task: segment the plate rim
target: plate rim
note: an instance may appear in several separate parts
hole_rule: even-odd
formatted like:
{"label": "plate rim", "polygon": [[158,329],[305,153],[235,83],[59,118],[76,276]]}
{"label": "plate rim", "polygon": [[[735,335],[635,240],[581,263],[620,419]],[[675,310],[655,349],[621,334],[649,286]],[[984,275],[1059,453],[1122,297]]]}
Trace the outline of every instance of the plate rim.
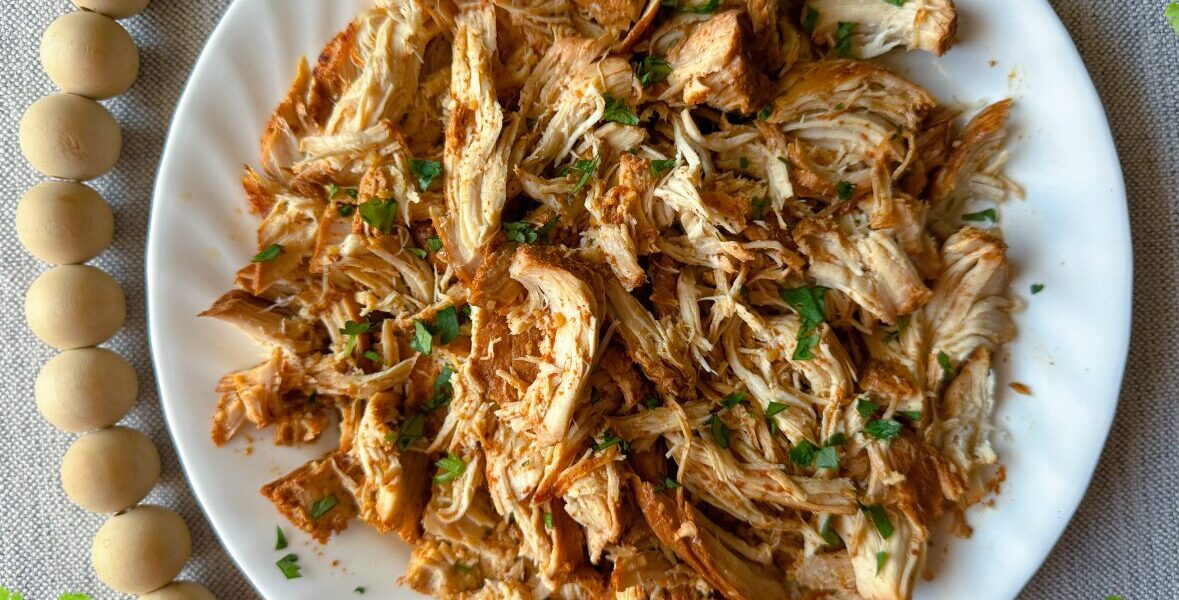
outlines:
{"label": "plate rim", "polygon": [[[1099,116],[1102,126],[1093,135],[1113,171],[1107,200],[1115,204],[1120,202],[1119,223],[1114,223],[1118,264],[1124,275],[1114,288],[1124,290],[1123,310],[1114,329],[1117,361],[1110,361],[1109,372],[1118,382],[1118,394],[1097,413],[1102,418],[1100,442],[1092,444],[1093,452],[1085,464],[1083,484],[1060,505],[1068,508],[1054,527],[1053,540],[1043,551],[1035,553],[1036,560],[1027,562],[1017,589],[1022,591],[1045,565],[1091,489],[1097,468],[1104,454],[1125,383],[1125,374],[1133,321],[1133,286],[1134,248],[1122,162],[1113,135],[1105,105],[1087,66],[1066,26],[1048,0],[1037,0],[1026,5],[1029,10],[1039,10],[1051,27],[1041,33],[1057,39],[1056,43],[1070,50],[1055,58],[1083,75],[1076,82],[1086,93],[1075,99]],[[250,2],[272,2],[276,0],[232,0],[206,40],[193,64],[170,117],[152,191],[145,247],[144,278],[145,313],[148,346],[157,397],[169,436],[184,478],[218,543],[232,559],[236,567],[256,593],[265,598],[259,581],[246,565],[243,549],[228,542],[223,523],[206,508],[209,491],[196,484],[192,474],[198,453],[186,451],[177,441],[173,412],[167,391],[156,341],[161,334],[156,298],[159,291],[154,274],[158,268],[158,254],[153,250],[160,245],[160,201],[167,201],[163,196],[168,179],[161,177],[180,143],[175,137],[177,117],[183,115],[194,101],[193,82],[216,50],[217,44],[228,32],[233,18]]]}

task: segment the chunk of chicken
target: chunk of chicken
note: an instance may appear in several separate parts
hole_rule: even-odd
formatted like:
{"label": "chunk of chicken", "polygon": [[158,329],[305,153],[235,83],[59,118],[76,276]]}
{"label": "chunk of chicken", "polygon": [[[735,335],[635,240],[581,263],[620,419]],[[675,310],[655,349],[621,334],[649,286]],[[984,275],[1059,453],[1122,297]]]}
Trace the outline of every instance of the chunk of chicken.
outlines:
{"label": "chunk of chicken", "polygon": [[896,4],[879,0],[806,0],[803,17],[808,22],[813,18],[812,37],[814,41],[831,47],[839,55],[860,58],[873,58],[900,46],[913,50],[924,50],[941,56],[953,45],[957,24],[957,12],[952,0],[911,0]]}
{"label": "chunk of chicken", "polygon": [[[665,36],[669,39],[679,38],[675,43],[662,51],[671,66],[671,72],[667,79],[668,89],[661,94],[660,98],[689,106],[705,104],[719,110],[750,114],[760,110],[764,91],[769,85],[750,57],[748,43],[752,38],[748,18],[740,11],[731,10],[718,13],[702,21],[691,21],[687,35]],[[684,23],[673,21],[668,28],[685,27]]]}

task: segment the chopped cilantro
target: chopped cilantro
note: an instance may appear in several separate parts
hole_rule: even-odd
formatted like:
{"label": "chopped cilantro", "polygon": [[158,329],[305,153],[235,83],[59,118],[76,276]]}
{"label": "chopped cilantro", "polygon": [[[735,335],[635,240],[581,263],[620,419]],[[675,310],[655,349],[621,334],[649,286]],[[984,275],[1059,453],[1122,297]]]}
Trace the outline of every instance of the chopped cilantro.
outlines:
{"label": "chopped cilantro", "polygon": [[432,183],[441,173],[441,163],[437,161],[427,160],[411,159],[410,164],[411,172],[418,177],[418,186],[420,191],[427,191],[430,187]]}
{"label": "chopped cilantro", "polygon": [[821,336],[818,330],[818,326],[825,321],[825,296],[827,288],[819,286],[780,289],[780,295],[786,303],[799,313],[801,322],[797,336],[797,344],[791,359],[799,361],[812,360],[814,356],[813,351],[818,344]]}
{"label": "chopped cilantro", "polygon": [[922,417],[922,413],[919,411],[899,410],[895,413],[899,416],[909,421],[914,422],[920,421]]}
{"label": "chopped cilantro", "polygon": [[552,529],[554,526],[554,518],[552,512],[546,512],[543,517],[545,529]]}
{"label": "chopped cilantro", "polygon": [[373,324],[368,321],[355,322],[350,320],[345,323],[344,327],[339,330],[340,333],[348,338],[344,353],[346,355],[350,355],[354,349],[358,336],[363,333],[367,333],[371,328]]}
{"label": "chopped cilantro", "polygon": [[337,205],[337,210],[340,216],[346,217],[350,217],[354,212],[357,206],[353,204],[341,203]]}
{"label": "chopped cilantro", "polygon": [[655,492],[658,493],[680,487],[680,484],[673,478],[665,476],[661,482],[655,487]]}
{"label": "chopped cilantro", "polygon": [[309,510],[309,514],[312,519],[318,519],[333,508],[338,505],[339,501],[337,497],[333,494],[326,495],[313,503]]}
{"label": "chopped cilantro", "polygon": [[832,446],[825,446],[820,449],[816,455],[816,460],[815,464],[816,468],[839,469],[839,458],[837,449]]}
{"label": "chopped cilantro", "polygon": [[839,22],[834,37],[835,41],[834,50],[841,57],[850,57],[852,48],[851,44],[856,25],[854,22]]}
{"label": "chopped cilantro", "polygon": [[378,363],[383,363],[383,359],[380,354],[372,350],[368,350],[363,353],[363,356],[369,360]]}
{"label": "chopped cilantro", "polygon": [[604,94],[605,106],[602,119],[608,122],[616,122],[624,125],[633,126],[639,125],[640,121],[637,115],[633,113],[623,101],[608,94]]}
{"label": "chopped cilantro", "polygon": [[[876,553],[876,573],[879,574],[887,562],[889,557],[889,553],[885,551],[880,551]],[[903,0],[895,0],[902,3],[903,3]]]}
{"label": "chopped cilantro", "polygon": [[279,256],[283,249],[281,245],[277,244],[272,244],[254,256],[251,260],[252,263],[270,262],[274,260]]}
{"label": "chopped cilantro", "polygon": [[582,159],[577,160],[570,170],[578,171],[582,174],[572,191],[573,195],[577,193],[587,184],[589,180],[596,172],[600,161],[600,157],[596,156],[592,160]]}
{"label": "chopped cilantro", "polygon": [[1045,285],[1040,283],[1035,283],[1030,286],[1031,294],[1037,294],[1041,292],[1045,287]]}
{"label": "chopped cilantro", "polygon": [[832,517],[827,517],[823,522],[820,529],[820,535],[826,544],[831,547],[836,548],[840,547],[844,544],[842,540],[834,530]]}
{"label": "chopped cilantro", "polygon": [[772,105],[767,104],[758,112],[757,116],[758,120],[763,121],[767,121],[773,114],[774,110]]}
{"label": "chopped cilantro", "polygon": [[398,205],[397,201],[393,199],[382,200],[374,198],[359,206],[361,218],[374,230],[387,235],[391,233],[394,226]]}
{"label": "chopped cilantro", "polygon": [[293,579],[301,577],[300,568],[297,564],[297,555],[292,553],[284,556],[275,563],[286,579]]}
{"label": "chopped cilantro", "polygon": [[647,398],[644,403],[647,407],[652,409],[660,407],[662,404],[661,399],[656,395],[652,395]]}
{"label": "chopped cilantro", "polygon": [[815,457],[819,449],[812,443],[808,440],[803,440],[792,448],[789,452],[789,459],[795,464],[801,466],[809,466],[814,463]]}
{"label": "chopped cilantro", "polygon": [[902,427],[901,423],[893,419],[877,419],[868,422],[865,426],[863,430],[869,436],[878,440],[890,440],[896,437],[900,434]]}
{"label": "chopped cilantro", "polygon": [[899,7],[903,7],[905,0],[883,0],[886,2],[894,6]]}
{"label": "chopped cilantro", "polygon": [[853,196],[857,186],[850,182],[843,180],[837,181],[836,190],[837,198],[841,201],[845,201],[849,199]]}
{"label": "chopped cilantro", "polygon": [[710,415],[706,424],[710,426],[710,433],[716,443],[723,448],[728,449],[730,441],[730,428],[720,419],[718,414],[714,413]]}
{"label": "chopped cilantro", "polygon": [[664,58],[654,55],[646,55],[637,61],[636,70],[636,74],[642,87],[647,87],[666,80],[672,71],[670,64]]}
{"label": "chopped cilantro", "polygon": [[651,161],[651,171],[653,176],[658,177],[663,173],[670,170],[676,166],[676,159],[671,159],[655,160]]}
{"label": "chopped cilantro", "polygon": [[427,246],[431,252],[439,252],[442,248],[442,242],[439,236],[432,236],[427,239]]}
{"label": "chopped cilantro", "polygon": [[426,324],[416,318],[414,321],[414,333],[413,338],[410,344],[411,348],[424,355],[430,355],[432,348],[432,335]]}
{"label": "chopped cilantro", "polygon": [[751,220],[761,220],[765,215],[771,204],[769,199],[765,197],[751,200],[751,207],[750,216]]}
{"label": "chopped cilantro", "polygon": [[939,365],[942,369],[942,382],[944,383],[952,379],[956,374],[956,369],[953,365],[949,356],[943,351],[938,351],[936,358]]}
{"label": "chopped cilantro", "polygon": [[836,432],[830,436],[824,445],[827,446],[839,446],[843,445],[847,443],[847,436],[842,432]]}
{"label": "chopped cilantro", "polygon": [[819,15],[819,12],[811,6],[807,6],[805,14],[801,24],[804,31],[809,34],[813,33],[816,26]]}
{"label": "chopped cilantro", "polygon": [[877,402],[862,398],[857,400],[856,407],[857,412],[863,417],[870,417],[878,411],[882,407]]}
{"label": "chopped cilantro", "polygon": [[722,403],[725,409],[731,409],[746,400],[746,393],[742,391],[738,391],[728,395],[723,398]]}
{"label": "chopped cilantro", "polygon": [[288,542],[282,529],[281,526],[276,526],[276,539],[275,550],[281,550],[287,548]]}
{"label": "chopped cilantro", "polygon": [[879,505],[869,505],[871,506],[860,505],[861,511],[870,518],[874,526],[883,539],[888,539],[893,534],[894,530],[887,513],[883,507]]}
{"label": "chopped cilantro", "polygon": [[439,343],[442,345],[447,345],[459,336],[459,323],[457,311],[453,305],[449,305],[435,314],[434,325],[439,333]]}
{"label": "chopped cilantro", "polygon": [[738,162],[739,168],[743,170],[747,169],[749,165],[749,161],[745,156],[740,157]]}
{"label": "chopped cilantro", "polygon": [[721,0],[708,0],[704,3],[691,6],[681,6],[680,10],[685,13],[706,14],[710,14],[716,11],[721,4]]}
{"label": "chopped cilantro", "polygon": [[409,246],[405,248],[407,251],[421,259],[425,259],[427,255],[426,250],[416,247]]}
{"label": "chopped cilantro", "polygon": [[629,446],[626,441],[609,430],[603,433],[602,439],[594,441],[593,448],[594,452],[600,452],[617,445],[623,452],[627,451]]}
{"label": "chopped cilantro", "polygon": [[970,222],[979,222],[988,221],[991,223],[997,223],[997,215],[995,209],[990,208],[977,212],[964,214],[961,216],[962,220]]}
{"label": "chopped cilantro", "polygon": [[424,436],[425,415],[417,413],[404,421],[396,435],[391,433],[386,436],[386,441],[394,442],[400,451],[405,451],[416,441]]}
{"label": "chopped cilantro", "polygon": [[440,469],[434,478],[434,483],[447,483],[461,476],[465,470],[465,463],[457,454],[451,453],[435,462],[435,465]]}

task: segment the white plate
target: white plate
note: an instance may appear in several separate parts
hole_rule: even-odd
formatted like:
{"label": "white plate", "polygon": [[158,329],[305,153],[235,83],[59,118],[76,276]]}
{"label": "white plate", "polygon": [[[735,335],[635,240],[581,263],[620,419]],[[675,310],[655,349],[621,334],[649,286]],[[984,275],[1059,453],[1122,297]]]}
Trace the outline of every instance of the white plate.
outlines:
{"label": "white plate", "polygon": [[[950,540],[930,552],[937,579],[919,586],[917,598],[1014,598],[1039,566],[1063,530],[1086,490],[1116,408],[1130,325],[1131,253],[1124,185],[1101,103],[1067,33],[1045,0],[996,3],[990,0],[959,0],[961,44],[940,61],[920,53],[900,58],[910,77],[930,87],[943,100],[972,103],[1016,97],[1010,175],[1026,187],[1027,200],[1002,207],[1001,218],[1015,266],[1015,290],[1028,299],[1027,309],[1017,316],[1020,335],[1000,364],[999,449],[1008,474],[1002,493],[991,506],[972,511],[973,538]],[[286,523],[257,491],[261,485],[297,467],[335,442],[327,439],[315,448],[273,448],[268,432],[251,433],[253,453],[247,456],[245,435],[221,450],[209,442],[210,418],[217,401],[213,389],[220,375],[258,362],[258,348],[231,327],[194,316],[232,286],[232,274],[254,254],[255,219],[248,215],[238,181],[242,164],[257,162],[259,135],[270,112],[284,94],[300,54],[314,58],[324,43],[363,7],[368,0],[236,0],[210,38],[177,109],[159,171],[147,255],[148,311],[152,348],[164,411],[192,487],[227,549],[264,597],[287,599],[352,597],[354,587],[366,586],[369,598],[410,598],[416,595],[396,586],[409,552],[393,535],[383,537],[358,524],[322,548]],[[285,581],[274,562],[289,551],[297,553],[305,577]],[[291,549],[274,551],[274,526],[285,527]],[[1020,380],[1035,391],[1031,398],[1012,393],[1005,385]],[[1033,281],[1047,285],[1033,298],[1026,293]]]}

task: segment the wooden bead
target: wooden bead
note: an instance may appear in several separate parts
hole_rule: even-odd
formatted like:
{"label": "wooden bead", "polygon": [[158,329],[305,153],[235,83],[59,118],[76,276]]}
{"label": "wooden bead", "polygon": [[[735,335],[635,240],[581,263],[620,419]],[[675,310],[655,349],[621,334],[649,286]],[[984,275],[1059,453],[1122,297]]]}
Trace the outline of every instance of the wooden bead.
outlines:
{"label": "wooden bead", "polygon": [[63,265],[52,268],[33,281],[26,294],[25,313],[29,327],[39,339],[58,349],[71,349],[97,345],[107,340],[122,327],[125,319],[125,297],[117,282],[102,270],[86,265]]}
{"label": "wooden bead", "polygon": [[122,141],[120,129],[113,116],[102,106],[93,100],[72,94],[54,94],[37,100],[27,110],[20,121],[19,140],[22,153],[33,167],[45,175],[62,179],[81,180],[93,179],[109,171],[115,164],[121,151]]}
{"label": "wooden bead", "polygon": [[125,416],[137,399],[138,387],[136,374],[132,366],[116,353],[101,348],[82,348],[63,352],[46,363],[37,376],[34,391],[37,407],[46,420],[62,431],[80,433],[112,425]]}
{"label": "wooden bead", "polygon": [[183,581],[181,582],[174,582],[165,587],[150,593],[139,596],[137,600],[216,600],[216,596],[201,584],[192,582]]}
{"label": "wooden bead", "polygon": [[103,14],[116,19],[120,19],[138,14],[144,10],[149,3],[149,0],[73,0],[74,5],[80,8]]}
{"label": "wooden bead", "polygon": [[180,572],[190,556],[191,542],[189,531],[183,519],[174,512],[161,507],[145,505],[108,519],[99,530],[92,545],[91,554],[92,565],[99,580],[114,590],[130,594],[143,594],[154,591],[168,584]]}
{"label": "wooden bead", "polygon": [[39,260],[56,264],[71,264],[84,262],[100,254],[111,243],[114,228],[112,211],[99,194],[85,185],[73,182],[48,181],[37,185],[28,191],[17,205],[15,222],[18,238],[27,250]]}
{"label": "wooden bead", "polygon": [[63,490],[73,503],[82,509],[97,513],[115,513],[134,506],[143,499],[157,482],[160,474],[160,460],[158,452],[150,439],[136,430],[123,427],[115,427],[92,432],[77,439],[64,456],[60,473]]}
{"label": "wooden bead", "polygon": [[127,91],[135,82],[139,68],[139,54],[132,37],[110,17],[91,12],[75,12],[62,15],[50,25],[43,35],[40,46],[40,55],[43,67],[50,79],[65,92],[97,99],[109,98]]}

